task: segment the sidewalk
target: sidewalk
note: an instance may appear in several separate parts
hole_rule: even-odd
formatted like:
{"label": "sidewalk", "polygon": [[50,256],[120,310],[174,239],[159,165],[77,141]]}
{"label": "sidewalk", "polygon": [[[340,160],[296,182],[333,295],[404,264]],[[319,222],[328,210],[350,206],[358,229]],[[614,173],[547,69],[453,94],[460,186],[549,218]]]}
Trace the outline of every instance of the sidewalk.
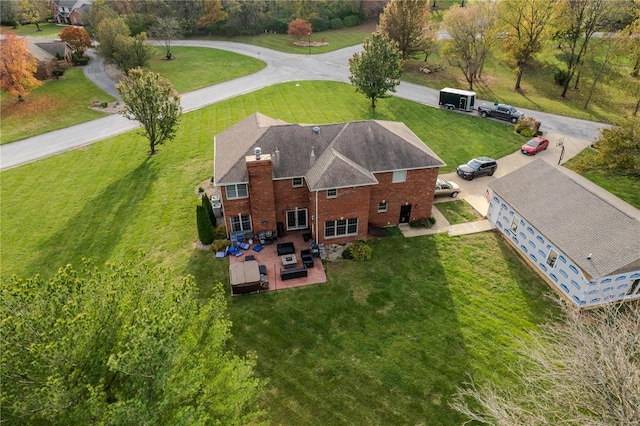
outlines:
{"label": "sidewalk", "polygon": [[[405,238],[448,232],[448,236],[455,236],[464,235],[488,231],[492,229],[491,225],[487,219],[466,223],[451,225],[434,204],[432,210],[432,214],[436,220],[435,224],[430,228],[413,228],[406,224],[399,225],[399,228]],[[484,197],[480,195],[472,195],[464,198],[471,206],[485,218],[488,210],[488,204]]]}

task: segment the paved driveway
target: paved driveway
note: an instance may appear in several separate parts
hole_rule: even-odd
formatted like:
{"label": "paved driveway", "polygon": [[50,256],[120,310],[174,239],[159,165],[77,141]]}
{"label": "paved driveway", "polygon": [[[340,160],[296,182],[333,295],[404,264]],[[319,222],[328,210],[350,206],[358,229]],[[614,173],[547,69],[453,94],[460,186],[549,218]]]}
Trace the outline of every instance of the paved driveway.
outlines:
{"label": "paved driveway", "polygon": [[[215,41],[189,40],[173,42],[177,46],[195,46],[221,49],[235,52],[265,61],[268,66],[257,73],[213,86],[183,94],[181,100],[184,111],[191,111],[207,105],[282,82],[301,80],[326,80],[348,82],[348,59],[363,48],[360,44],[324,54],[312,55],[290,54],[256,46],[230,42]],[[117,115],[102,118],[56,131],[0,146],[0,171],[120,134],[139,127],[138,123]],[[597,138],[599,131],[605,124],[542,113],[524,110],[528,114],[538,116],[543,122],[542,131],[554,133],[561,133],[567,137],[567,152],[565,159],[580,151],[582,146],[586,146]],[[398,86],[396,96],[431,106],[438,106],[438,90],[403,82]],[[86,75],[107,92],[113,93],[113,83],[99,70],[98,61],[86,70]],[[503,159],[499,167],[498,173],[509,168],[508,161]],[[464,192],[476,190],[470,188]]]}

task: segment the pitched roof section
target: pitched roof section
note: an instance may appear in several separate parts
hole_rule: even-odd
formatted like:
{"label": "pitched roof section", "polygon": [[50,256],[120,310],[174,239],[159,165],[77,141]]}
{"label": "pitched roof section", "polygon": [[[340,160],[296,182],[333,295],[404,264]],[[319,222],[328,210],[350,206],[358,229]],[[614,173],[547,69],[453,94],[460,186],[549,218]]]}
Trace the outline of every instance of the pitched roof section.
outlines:
{"label": "pitched roof section", "polygon": [[[214,182],[232,183],[247,182],[247,171],[244,162],[244,157],[253,153],[253,148],[256,140],[272,126],[284,123],[282,120],[276,120],[256,112],[220,133],[215,137],[214,154],[214,160],[215,164],[214,173]],[[266,153],[270,152],[265,150]]]}
{"label": "pitched roof section", "polygon": [[[591,277],[599,277],[632,271],[640,267],[640,210],[611,195],[586,179],[566,169],[550,165],[540,158],[529,164],[490,183],[489,187],[515,209],[515,211],[543,234]],[[590,253],[592,259],[586,259]]]}
{"label": "pitched roof section", "polygon": [[430,149],[403,123],[373,120],[315,126],[309,125],[288,124],[256,113],[216,136],[214,181],[216,185],[247,182],[248,178],[244,157],[253,154],[254,147],[260,147],[264,153],[272,154],[274,179],[281,179],[304,176],[311,190],[377,184],[373,173],[398,170],[440,167],[446,164]]}

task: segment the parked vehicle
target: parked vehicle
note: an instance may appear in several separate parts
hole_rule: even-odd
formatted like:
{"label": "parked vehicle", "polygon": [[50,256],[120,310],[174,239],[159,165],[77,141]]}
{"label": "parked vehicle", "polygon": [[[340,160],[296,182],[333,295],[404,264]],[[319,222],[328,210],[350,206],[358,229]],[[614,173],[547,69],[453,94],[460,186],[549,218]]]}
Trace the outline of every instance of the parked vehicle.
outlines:
{"label": "parked vehicle", "polygon": [[471,160],[466,164],[458,166],[456,173],[463,178],[468,180],[472,180],[476,177],[485,175],[490,176],[494,174],[497,168],[497,163],[494,159],[487,157],[478,157]]}
{"label": "parked vehicle", "polygon": [[531,139],[521,147],[521,152],[528,155],[535,155],[536,153],[547,149],[549,145],[549,140],[545,138],[541,137],[535,137]]}
{"label": "parked vehicle", "polygon": [[444,195],[448,195],[454,198],[456,197],[460,191],[459,187],[456,183],[444,180],[445,179],[438,178],[436,183],[435,192],[434,191],[435,196]]}
{"label": "parked vehicle", "polygon": [[487,117],[491,117],[503,120],[509,121],[515,124],[520,118],[524,116],[524,113],[523,113],[512,106],[503,104],[499,104],[492,106],[488,106],[485,104],[481,104],[477,109],[481,117],[485,118]]}
{"label": "parked vehicle", "polygon": [[444,88],[440,90],[439,101],[439,106],[452,110],[456,109],[468,112],[474,110],[475,104],[476,92],[469,91],[451,88]]}

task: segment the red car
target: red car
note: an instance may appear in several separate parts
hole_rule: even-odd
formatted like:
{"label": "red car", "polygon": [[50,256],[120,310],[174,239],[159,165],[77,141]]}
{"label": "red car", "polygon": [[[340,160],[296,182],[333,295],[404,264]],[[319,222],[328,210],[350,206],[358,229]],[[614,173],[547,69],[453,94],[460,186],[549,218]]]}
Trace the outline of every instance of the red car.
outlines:
{"label": "red car", "polygon": [[536,153],[547,149],[549,144],[549,140],[545,138],[541,137],[534,137],[521,147],[521,152],[528,155],[535,155]]}

